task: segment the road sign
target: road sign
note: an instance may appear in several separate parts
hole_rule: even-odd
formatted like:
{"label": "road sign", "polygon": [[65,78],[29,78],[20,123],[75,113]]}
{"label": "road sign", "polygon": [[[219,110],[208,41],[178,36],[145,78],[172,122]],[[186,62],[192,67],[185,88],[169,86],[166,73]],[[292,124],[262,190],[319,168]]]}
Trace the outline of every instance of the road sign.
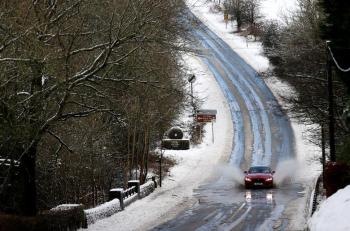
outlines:
{"label": "road sign", "polygon": [[216,120],[216,116],[214,115],[205,115],[197,114],[196,119],[197,122],[205,123],[212,122],[214,120]]}
{"label": "road sign", "polygon": [[203,110],[198,110],[196,114],[196,121],[199,122],[207,123],[208,122],[212,122],[216,120],[216,118],[217,110],[209,110],[201,109]]}

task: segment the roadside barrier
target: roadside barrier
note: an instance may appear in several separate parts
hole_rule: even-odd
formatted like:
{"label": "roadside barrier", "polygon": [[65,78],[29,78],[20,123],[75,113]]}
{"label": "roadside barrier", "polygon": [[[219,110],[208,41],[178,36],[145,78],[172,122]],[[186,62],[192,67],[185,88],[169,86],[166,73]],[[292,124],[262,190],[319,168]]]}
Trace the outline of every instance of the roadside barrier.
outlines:
{"label": "roadside barrier", "polygon": [[48,230],[53,231],[75,231],[81,228],[85,228],[99,220],[110,216],[123,210],[127,206],[137,200],[145,197],[152,193],[157,186],[157,182],[154,176],[152,179],[141,186],[139,181],[129,181],[127,189],[118,188],[110,190],[109,201],[93,208],[88,209],[84,209],[84,205],[80,204],[65,204],[59,205],[34,217],[25,217],[8,214],[0,214],[0,231],[5,230],[11,230],[16,231],[29,230],[44,231]]}
{"label": "roadside barrier", "polygon": [[154,176],[151,180],[142,185],[141,186],[139,180],[128,181],[128,188],[124,190],[123,188],[115,188],[110,190],[109,195],[109,201],[94,208],[84,210],[87,220],[86,224],[90,225],[101,219],[108,217],[123,210],[127,206],[139,199],[143,198],[147,196],[154,191],[157,186],[157,182]]}
{"label": "roadside barrier", "polygon": [[322,180],[322,175],[320,175],[317,180],[316,182],[313,198],[312,202],[311,217],[316,210],[318,205],[318,198],[320,191],[320,184]]}

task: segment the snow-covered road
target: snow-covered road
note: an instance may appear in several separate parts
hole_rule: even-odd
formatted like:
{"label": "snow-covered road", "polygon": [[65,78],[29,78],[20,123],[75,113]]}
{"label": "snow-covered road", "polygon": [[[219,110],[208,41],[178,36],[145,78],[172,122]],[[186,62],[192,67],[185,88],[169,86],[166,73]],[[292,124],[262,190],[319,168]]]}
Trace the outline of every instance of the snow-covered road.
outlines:
{"label": "snow-covered road", "polygon": [[288,118],[282,111],[277,101],[263,80],[251,66],[249,65],[239,56],[220,38],[197,20],[197,23],[194,29],[194,34],[200,42],[203,52],[209,55],[203,56],[203,60],[209,67],[225,94],[230,104],[231,115],[234,121],[234,135],[235,139],[234,146],[231,157],[233,165],[241,165],[245,167],[252,165],[270,165],[274,167],[278,161],[294,158],[294,135]]}
{"label": "snow-covered road", "polygon": [[[274,97],[261,78],[257,75],[255,70],[264,71],[269,65],[267,60],[259,54],[261,49],[259,43],[246,42],[244,38],[232,34],[232,29],[226,28],[221,15],[210,10],[205,0],[192,0],[197,4],[189,4],[191,9],[210,30],[197,20],[193,32],[198,41],[198,48],[202,49],[201,61],[194,57],[186,57],[185,62],[198,77],[195,83],[195,94],[206,99],[203,108],[218,109],[218,119],[214,127],[215,143],[211,142],[211,127],[206,125],[206,135],[203,144],[188,151],[165,152],[167,155],[176,159],[178,163],[170,172],[162,187],[149,196],[132,204],[123,211],[90,226],[89,230],[205,230],[281,230],[300,230],[304,228],[307,211],[306,205],[311,187],[304,187],[310,184],[316,172],[309,161],[306,168],[300,165],[308,160],[305,154],[318,153],[303,142],[305,128],[293,122],[293,128],[296,133],[296,145],[293,144],[293,133],[289,121],[281,110]],[[243,176],[241,171],[252,164],[269,164],[277,168],[276,180],[280,182],[287,176],[294,177],[293,181],[283,184],[272,190],[245,190],[241,185]],[[278,92],[291,93],[292,89],[273,77],[265,81],[278,97]],[[293,147],[296,147],[297,161],[294,161],[295,155]],[[296,177],[299,172],[303,179]]]}
{"label": "snow-covered road", "polygon": [[271,230],[278,224],[283,231],[288,225],[288,217],[281,217],[285,209],[290,202],[298,198],[298,192],[303,190],[301,185],[295,182],[280,182],[276,189],[270,190],[245,190],[241,185],[243,177],[240,173],[232,170],[241,171],[252,165],[266,165],[274,167],[283,162],[294,160],[295,156],[294,147],[294,136],[289,119],[283,112],[274,96],[263,80],[250,65],[249,65],[229,47],[226,43],[203,24],[193,15],[189,13],[194,36],[198,41],[198,46],[202,51],[202,59],[216,78],[229,103],[232,118],[234,126],[233,133],[233,147],[230,158],[231,174],[238,175],[235,182],[235,176],[223,175],[196,190],[198,203],[191,208],[180,214],[177,218],[155,228],[153,230]]}

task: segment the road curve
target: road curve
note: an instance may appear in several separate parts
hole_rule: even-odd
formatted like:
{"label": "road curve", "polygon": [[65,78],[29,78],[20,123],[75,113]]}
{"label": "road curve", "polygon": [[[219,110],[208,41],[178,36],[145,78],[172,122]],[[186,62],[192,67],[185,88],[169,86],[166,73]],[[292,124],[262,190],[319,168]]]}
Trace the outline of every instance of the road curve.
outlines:
{"label": "road curve", "polygon": [[237,165],[245,166],[254,165],[267,165],[276,166],[277,162],[282,160],[294,158],[294,137],[288,117],[282,112],[281,108],[272,93],[258,73],[240,57],[220,38],[201,23],[198,23],[193,33],[195,37],[199,40],[199,44],[207,55],[202,57],[204,61],[214,75],[229,102],[232,116],[235,128],[234,133],[235,140],[233,144],[234,146],[231,157],[231,163]]}
{"label": "road curve", "polygon": [[[274,168],[281,162],[295,158],[293,131],[289,120],[282,110],[272,93],[258,73],[238,55],[220,38],[202,23],[189,13],[193,25],[192,32],[194,39],[198,41],[196,48],[202,51],[201,56],[202,60],[208,67],[215,77],[228,101],[234,126],[233,147],[230,159],[228,164],[239,168],[243,170],[252,165],[268,165]],[[270,190],[246,190],[241,186],[236,184],[228,177],[218,176],[216,180],[203,185],[194,191],[195,196],[198,202],[189,209],[180,214],[174,219],[154,228],[153,230],[254,230],[284,230],[288,224],[288,219],[281,217],[286,205],[298,197],[297,192],[303,189],[297,184],[286,184]]]}

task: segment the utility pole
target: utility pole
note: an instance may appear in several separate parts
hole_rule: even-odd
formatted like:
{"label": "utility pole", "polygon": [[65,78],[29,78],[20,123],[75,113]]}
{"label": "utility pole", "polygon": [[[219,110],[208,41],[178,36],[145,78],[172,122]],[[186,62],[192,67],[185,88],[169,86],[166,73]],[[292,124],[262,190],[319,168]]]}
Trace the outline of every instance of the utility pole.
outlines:
{"label": "utility pole", "polygon": [[213,123],[214,125],[213,121],[211,122],[212,128],[212,143],[214,143],[214,130],[213,125],[214,127]]}
{"label": "utility pole", "polygon": [[188,77],[188,82],[190,83],[191,99],[191,105],[194,111],[195,111],[194,99],[193,92],[193,83],[195,82],[196,78],[196,77],[194,74]]}
{"label": "utility pole", "polygon": [[334,111],[333,90],[332,69],[332,59],[329,50],[330,41],[327,41],[326,44],[327,63],[326,66],[327,71],[328,89],[328,98],[329,106],[328,110],[329,114],[328,113],[329,119],[329,135],[330,155],[330,159],[331,163],[336,161],[335,146],[335,141],[334,128],[335,122],[334,115]]}
{"label": "utility pole", "polygon": [[326,155],[325,138],[325,132],[324,125],[322,122],[321,127],[321,138],[322,154],[322,177],[324,183],[325,181],[324,182],[325,175],[325,169]]}

